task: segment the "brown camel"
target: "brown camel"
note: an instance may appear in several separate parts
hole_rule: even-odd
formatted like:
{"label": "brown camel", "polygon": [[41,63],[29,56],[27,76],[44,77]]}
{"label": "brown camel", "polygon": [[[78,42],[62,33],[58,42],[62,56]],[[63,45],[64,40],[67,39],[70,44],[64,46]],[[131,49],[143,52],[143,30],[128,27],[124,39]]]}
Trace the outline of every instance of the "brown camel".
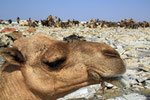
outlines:
{"label": "brown camel", "polygon": [[[0,53],[6,61],[2,66],[0,74],[0,100],[55,100],[66,95],[67,94],[72,92],[80,88],[88,85],[100,83],[105,78],[111,79],[113,77],[118,77],[124,73],[126,69],[124,64],[117,51],[111,47],[103,43],[97,43],[81,41],[70,42],[62,41],[57,40],[48,35],[42,34],[38,34],[30,37],[26,37],[20,38],[14,42],[13,48],[7,48],[0,51]],[[98,78],[94,78],[95,75]]]}

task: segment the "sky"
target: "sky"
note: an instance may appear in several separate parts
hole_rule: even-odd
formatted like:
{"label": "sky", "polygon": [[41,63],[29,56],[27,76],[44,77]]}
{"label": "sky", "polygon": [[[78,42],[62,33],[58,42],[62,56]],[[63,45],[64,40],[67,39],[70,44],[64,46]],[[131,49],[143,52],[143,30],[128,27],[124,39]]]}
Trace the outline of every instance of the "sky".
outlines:
{"label": "sky", "polygon": [[150,23],[150,0],[0,0],[0,19],[6,20],[11,19],[15,21],[18,15],[22,20],[26,20],[30,18],[34,20],[46,19],[49,15],[57,16],[63,20],[73,19],[81,21],[88,21],[92,18],[99,18],[100,20],[113,21],[119,21],[122,19],[128,19],[132,18],[136,21],[149,21]]}

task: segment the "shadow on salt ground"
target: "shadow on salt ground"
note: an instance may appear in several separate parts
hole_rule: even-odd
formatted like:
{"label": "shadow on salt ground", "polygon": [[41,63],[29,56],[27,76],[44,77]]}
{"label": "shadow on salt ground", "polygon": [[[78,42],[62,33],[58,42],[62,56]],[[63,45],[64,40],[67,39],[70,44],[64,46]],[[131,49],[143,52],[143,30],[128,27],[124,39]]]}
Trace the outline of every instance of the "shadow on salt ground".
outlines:
{"label": "shadow on salt ground", "polygon": [[4,60],[0,55],[0,69],[2,64],[3,64]]}

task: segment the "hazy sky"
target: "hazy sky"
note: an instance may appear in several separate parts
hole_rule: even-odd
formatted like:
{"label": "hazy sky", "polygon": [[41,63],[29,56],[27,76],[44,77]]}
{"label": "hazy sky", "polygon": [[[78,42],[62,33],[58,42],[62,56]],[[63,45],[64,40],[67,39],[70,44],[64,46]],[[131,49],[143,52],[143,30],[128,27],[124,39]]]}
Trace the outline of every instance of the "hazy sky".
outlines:
{"label": "hazy sky", "polygon": [[91,19],[92,18],[99,18],[100,20],[115,21],[120,21],[120,20],[125,18],[127,19],[132,18],[137,21],[143,21],[145,20],[150,22],[150,0],[0,0],[0,19],[5,19],[3,20],[11,19],[16,20],[17,15],[18,16],[22,19],[28,19],[30,16],[32,20],[33,19],[37,19],[35,20],[45,19],[50,15],[57,16],[64,20],[70,19],[74,19],[82,21],[87,21]]}

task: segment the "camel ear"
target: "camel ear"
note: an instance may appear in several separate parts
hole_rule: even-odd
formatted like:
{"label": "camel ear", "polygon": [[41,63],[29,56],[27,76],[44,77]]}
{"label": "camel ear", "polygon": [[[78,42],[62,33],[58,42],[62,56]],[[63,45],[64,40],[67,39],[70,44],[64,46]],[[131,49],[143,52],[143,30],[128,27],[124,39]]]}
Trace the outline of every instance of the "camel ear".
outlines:
{"label": "camel ear", "polygon": [[19,51],[15,48],[5,48],[0,50],[0,54],[8,63],[16,65],[21,65],[19,64],[24,63],[24,61],[25,61],[23,56],[20,51]]}

